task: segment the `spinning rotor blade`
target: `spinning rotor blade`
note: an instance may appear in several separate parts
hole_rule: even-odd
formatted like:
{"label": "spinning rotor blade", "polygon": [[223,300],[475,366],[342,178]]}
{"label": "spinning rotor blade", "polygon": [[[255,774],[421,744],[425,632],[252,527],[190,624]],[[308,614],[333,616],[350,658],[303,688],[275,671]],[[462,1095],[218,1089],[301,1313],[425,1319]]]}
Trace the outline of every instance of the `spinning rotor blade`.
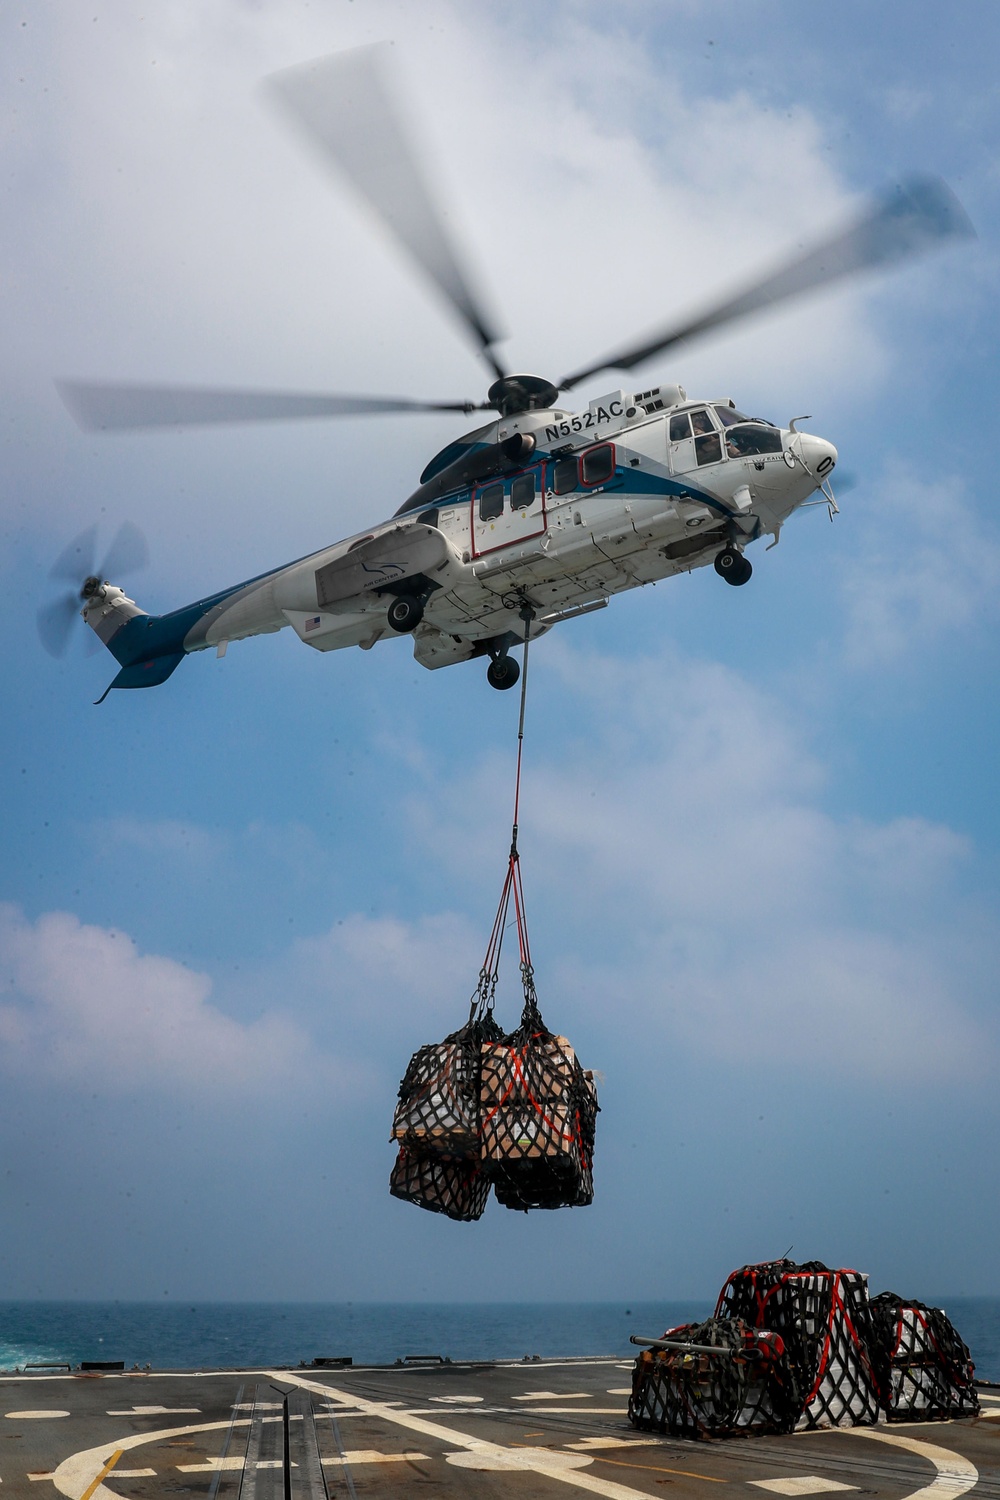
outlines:
{"label": "spinning rotor blade", "polygon": [[383,44],[340,53],[272,75],[265,83],[302,130],[351,184],[450,302],[470,330],[488,364],[500,379],[505,373],[490,349],[499,336],[470,282],[470,278],[446,232],[444,220],[412,149],[413,133],[402,116],[386,77],[383,61],[388,48]]}
{"label": "spinning rotor blade", "polygon": [[434,403],[398,398],[272,392],[234,389],[65,380],[56,382],[60,395],[79,426],[86,430],[116,430],[313,418],[379,413],[453,411],[467,413],[481,408],[473,402]]}
{"label": "spinning rotor blade", "polygon": [[75,620],[79,614],[81,605],[78,590],[64,595],[51,603],[40,608],[36,615],[38,633],[44,648],[52,657],[59,658],[64,656],[69,644]]}
{"label": "spinning rotor blade", "polygon": [[50,570],[49,577],[74,583],[79,588],[85,578],[93,574],[95,570],[97,528],[96,524],[85,530],[68,545],[58,557]]}
{"label": "spinning rotor blade", "polygon": [[40,608],[37,613],[37,627],[43,646],[50,655],[58,658],[64,655],[69,644],[75,620],[80,614],[84,583],[88,578],[113,579],[144,568],[150,559],[144,534],[132,522],[125,522],[118,530],[100,567],[95,564],[97,525],[87,528],[64,549],[50,570],[50,577],[74,583],[73,589]]}
{"label": "spinning rotor blade", "polygon": [[149,552],[145,537],[138,527],[127,521],[122,524],[113,540],[100,569],[100,578],[114,581],[118,578],[139,571],[149,564]]}
{"label": "spinning rotor blade", "polygon": [[942,180],[931,177],[916,178],[883,195],[874,208],[841,232],[689,322],[661,332],[607,356],[560,381],[560,389],[567,390],[593,374],[608,368],[629,369],[675,344],[847,276],[899,262],[951,237],[974,237],[974,229],[956,197]]}

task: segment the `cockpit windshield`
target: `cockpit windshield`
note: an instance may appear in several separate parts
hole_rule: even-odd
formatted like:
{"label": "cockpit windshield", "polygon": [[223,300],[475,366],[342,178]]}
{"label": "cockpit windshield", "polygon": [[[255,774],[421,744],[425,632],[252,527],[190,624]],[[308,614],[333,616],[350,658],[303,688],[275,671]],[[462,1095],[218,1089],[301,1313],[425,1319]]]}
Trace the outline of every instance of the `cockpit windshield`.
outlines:
{"label": "cockpit windshield", "polygon": [[729,457],[738,457],[769,453],[779,453],[783,450],[780,430],[758,422],[728,427],[725,436],[726,451]]}

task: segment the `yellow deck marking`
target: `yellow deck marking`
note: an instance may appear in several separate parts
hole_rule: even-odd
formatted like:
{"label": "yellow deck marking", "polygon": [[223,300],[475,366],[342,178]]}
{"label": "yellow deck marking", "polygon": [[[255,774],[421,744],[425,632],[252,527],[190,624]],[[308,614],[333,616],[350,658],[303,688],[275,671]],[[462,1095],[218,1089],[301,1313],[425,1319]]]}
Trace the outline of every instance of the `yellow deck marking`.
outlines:
{"label": "yellow deck marking", "polygon": [[87,1488],[79,1500],[90,1500],[94,1492],[123,1456],[123,1449],[116,1449],[107,1461],[102,1469]]}
{"label": "yellow deck marking", "polygon": [[597,1462],[604,1464],[673,1474],[685,1477],[695,1478],[706,1482],[727,1483],[727,1480],[694,1472],[654,1465],[648,1465],[632,1463],[626,1461],[604,1458],[595,1452],[594,1456]]}

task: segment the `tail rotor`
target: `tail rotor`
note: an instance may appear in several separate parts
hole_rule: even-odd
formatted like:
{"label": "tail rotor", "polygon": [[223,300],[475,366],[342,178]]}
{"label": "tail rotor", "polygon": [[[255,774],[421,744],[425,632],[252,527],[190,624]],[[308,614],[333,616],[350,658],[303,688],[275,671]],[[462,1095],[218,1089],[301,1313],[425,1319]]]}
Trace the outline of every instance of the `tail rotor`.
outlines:
{"label": "tail rotor", "polygon": [[82,532],[64,549],[50,569],[49,577],[55,581],[72,583],[73,588],[60,594],[37,611],[37,628],[44,649],[53,657],[60,658],[66,654],[72,638],[75,620],[81,614],[81,605],[93,596],[105,581],[140,571],[149,561],[148,548],[142,532],[132,522],[126,522],[119,528],[100,566],[96,563],[97,526],[93,525]]}

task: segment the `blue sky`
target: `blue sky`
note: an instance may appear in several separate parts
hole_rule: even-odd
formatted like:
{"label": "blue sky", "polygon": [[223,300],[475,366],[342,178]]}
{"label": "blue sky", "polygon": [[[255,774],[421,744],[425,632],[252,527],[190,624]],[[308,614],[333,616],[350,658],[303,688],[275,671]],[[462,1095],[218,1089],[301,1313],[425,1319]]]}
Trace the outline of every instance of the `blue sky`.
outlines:
{"label": "blue sky", "polygon": [[[997,736],[996,307],[1000,16],[991,4],[959,4],[947,26],[931,5],[665,4],[236,3],[102,3],[88,9],[35,5],[0,21],[3,502],[3,864],[0,876],[0,1279],[8,1297],[617,1298],[712,1296],[734,1265],[786,1251],[868,1270],[874,1284],[920,1297],[997,1292]],[[33,625],[55,555],[95,519],[106,542],[125,518],[146,532],[153,563],[131,586],[143,608],[165,610],[335,540],[393,512],[432,453],[461,429],[444,416],[105,438],[78,433],[54,394],[54,375],[182,380],[479,399],[484,375],[447,314],[344,189],[326,179],[257,90],[263,75],[312,56],[387,37],[456,234],[496,297],[511,365],[554,376],[726,288],[848,214],[864,195],[916,170],[941,173],[963,201],[980,237],[888,278],[829,293],[651,364],[648,373],[784,422],[802,411],[839,447],[840,518],[805,512],[738,591],[703,569],[551,632],[533,654],[521,849],[543,1014],[604,1077],[593,1208],[527,1218],[492,1206],[478,1226],[457,1226],[388,1198],[388,1124],[409,1052],[458,1025],[477,973],[505,866],[517,704],[487,687],[480,663],[426,673],[402,642],[322,657],[284,633],[192,658],[162,688],[94,703],[115,669],[107,653],[50,660]]]}

